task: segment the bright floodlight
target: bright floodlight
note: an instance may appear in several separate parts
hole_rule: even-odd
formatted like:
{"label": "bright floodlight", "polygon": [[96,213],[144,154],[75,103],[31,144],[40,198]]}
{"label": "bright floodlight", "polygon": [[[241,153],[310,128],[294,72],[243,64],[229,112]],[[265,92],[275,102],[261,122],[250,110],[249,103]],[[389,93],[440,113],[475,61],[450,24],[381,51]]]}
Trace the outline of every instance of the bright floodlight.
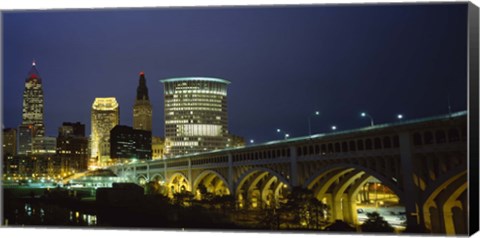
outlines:
{"label": "bright floodlight", "polygon": [[315,111],[315,115],[319,115],[319,111]]}
{"label": "bright floodlight", "polygon": [[332,130],[336,130],[338,128],[336,126],[332,126],[331,128]]}
{"label": "bright floodlight", "polygon": [[285,137],[289,137],[290,135],[289,134],[285,134]]}
{"label": "bright floodlight", "polygon": [[363,111],[361,114],[362,117],[365,117],[366,115],[365,111],[364,113]]}
{"label": "bright floodlight", "polygon": [[403,119],[403,115],[402,114],[398,114],[397,117],[399,119]]}
{"label": "bright floodlight", "polygon": [[278,132],[281,132],[281,130],[279,129],[275,130]]}
{"label": "bright floodlight", "polygon": [[250,139],[250,143],[254,143],[254,142],[253,138],[251,141]]}

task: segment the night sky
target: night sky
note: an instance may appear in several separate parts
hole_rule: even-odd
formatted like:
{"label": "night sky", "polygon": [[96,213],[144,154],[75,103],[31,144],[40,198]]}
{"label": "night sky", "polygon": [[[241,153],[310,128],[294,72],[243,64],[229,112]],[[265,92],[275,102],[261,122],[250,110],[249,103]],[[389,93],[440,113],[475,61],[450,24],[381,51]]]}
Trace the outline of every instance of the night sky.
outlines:
{"label": "night sky", "polygon": [[442,5],[391,5],[279,7],[203,8],[167,8],[126,10],[50,11],[6,12],[3,16],[3,123],[5,127],[17,127],[21,124],[22,98],[25,80],[33,58],[44,82],[46,135],[55,136],[62,122],[81,122],[86,124],[86,133],[90,134],[91,106],[95,97],[116,97],[120,105],[120,124],[132,126],[132,111],[140,72],[144,70],[153,110],[153,135],[164,136],[163,87],[159,80],[171,77],[202,76],[223,78],[232,82],[228,89],[229,129],[231,133],[260,142],[282,138],[275,130],[279,128],[290,133],[292,137],[308,134],[307,117],[317,110],[321,112],[320,117],[312,117],[312,133],[328,132],[331,125],[335,125],[341,130],[368,126],[370,122],[359,115],[362,110],[368,112],[378,124],[396,121],[396,114],[403,113],[406,120],[448,113],[448,97],[453,111],[467,110],[467,4]]}

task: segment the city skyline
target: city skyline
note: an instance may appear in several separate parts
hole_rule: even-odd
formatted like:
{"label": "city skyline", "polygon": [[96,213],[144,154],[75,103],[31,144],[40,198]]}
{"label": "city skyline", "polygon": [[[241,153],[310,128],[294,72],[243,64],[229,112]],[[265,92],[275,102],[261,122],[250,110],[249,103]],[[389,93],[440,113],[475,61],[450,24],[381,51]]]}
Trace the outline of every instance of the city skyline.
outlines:
{"label": "city skyline", "polygon": [[[120,124],[132,126],[132,110],[135,98],[139,72],[144,71],[153,111],[153,135],[164,135],[163,88],[159,80],[171,77],[196,76],[223,78],[232,82],[228,90],[229,132],[259,142],[282,139],[275,129],[280,129],[294,137],[308,135],[308,119],[313,133],[327,132],[333,124],[341,130],[368,126],[370,122],[359,114],[366,110],[375,120],[376,124],[395,121],[398,113],[405,115],[405,120],[448,113],[448,100],[452,111],[466,110],[466,79],[466,6],[457,4],[436,5],[373,6],[351,7],[263,7],[196,9],[165,9],[23,12],[5,13],[4,60],[4,126],[16,128],[21,124],[21,105],[22,87],[32,60],[35,59],[44,86],[46,135],[54,135],[64,121],[78,121],[86,125],[86,134],[90,135],[90,107],[96,97],[117,97],[120,107]],[[313,115],[315,111],[321,112],[318,118]]]}

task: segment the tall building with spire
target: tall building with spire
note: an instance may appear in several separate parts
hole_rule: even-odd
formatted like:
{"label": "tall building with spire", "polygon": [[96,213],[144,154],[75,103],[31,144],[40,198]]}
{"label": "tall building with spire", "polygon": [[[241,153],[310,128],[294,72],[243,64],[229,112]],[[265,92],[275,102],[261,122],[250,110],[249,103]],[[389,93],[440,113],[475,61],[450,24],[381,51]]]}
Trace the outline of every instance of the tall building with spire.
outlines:
{"label": "tall building with spire", "polygon": [[149,99],[148,93],[148,89],[146,85],[146,81],[145,77],[144,72],[140,72],[139,84],[137,88],[137,93],[135,103],[133,109],[133,129],[139,130],[152,131],[152,108]]}
{"label": "tall building with spire", "polygon": [[92,106],[91,117],[91,139],[90,137],[91,157],[93,158],[97,158],[97,165],[106,165],[110,160],[110,130],[119,124],[119,106],[117,102],[115,97],[108,97],[106,98],[96,98]]}
{"label": "tall building with spire", "polygon": [[32,66],[29,72],[25,81],[25,87],[23,95],[23,106],[22,121],[22,125],[31,127],[33,137],[43,137],[45,133],[44,118],[43,114],[44,110],[44,100],[42,84],[42,79],[36,68],[36,62],[32,61]]}

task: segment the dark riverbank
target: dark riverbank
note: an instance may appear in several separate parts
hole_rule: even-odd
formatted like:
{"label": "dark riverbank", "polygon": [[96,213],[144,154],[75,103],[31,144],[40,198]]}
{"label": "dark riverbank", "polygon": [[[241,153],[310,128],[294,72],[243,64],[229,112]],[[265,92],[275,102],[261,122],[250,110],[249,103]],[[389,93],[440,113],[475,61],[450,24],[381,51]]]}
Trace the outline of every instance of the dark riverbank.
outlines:
{"label": "dark riverbank", "polygon": [[92,226],[114,228],[149,228],[172,229],[238,229],[245,230],[245,227],[241,227],[230,221],[228,216],[199,206],[184,207],[170,204],[164,197],[157,195],[144,195],[127,204],[111,204],[99,203],[92,199],[86,198],[89,192],[74,192],[60,188],[52,189],[21,189],[9,188],[3,190],[4,198],[4,218],[3,225],[12,226],[54,226],[61,227]]}

